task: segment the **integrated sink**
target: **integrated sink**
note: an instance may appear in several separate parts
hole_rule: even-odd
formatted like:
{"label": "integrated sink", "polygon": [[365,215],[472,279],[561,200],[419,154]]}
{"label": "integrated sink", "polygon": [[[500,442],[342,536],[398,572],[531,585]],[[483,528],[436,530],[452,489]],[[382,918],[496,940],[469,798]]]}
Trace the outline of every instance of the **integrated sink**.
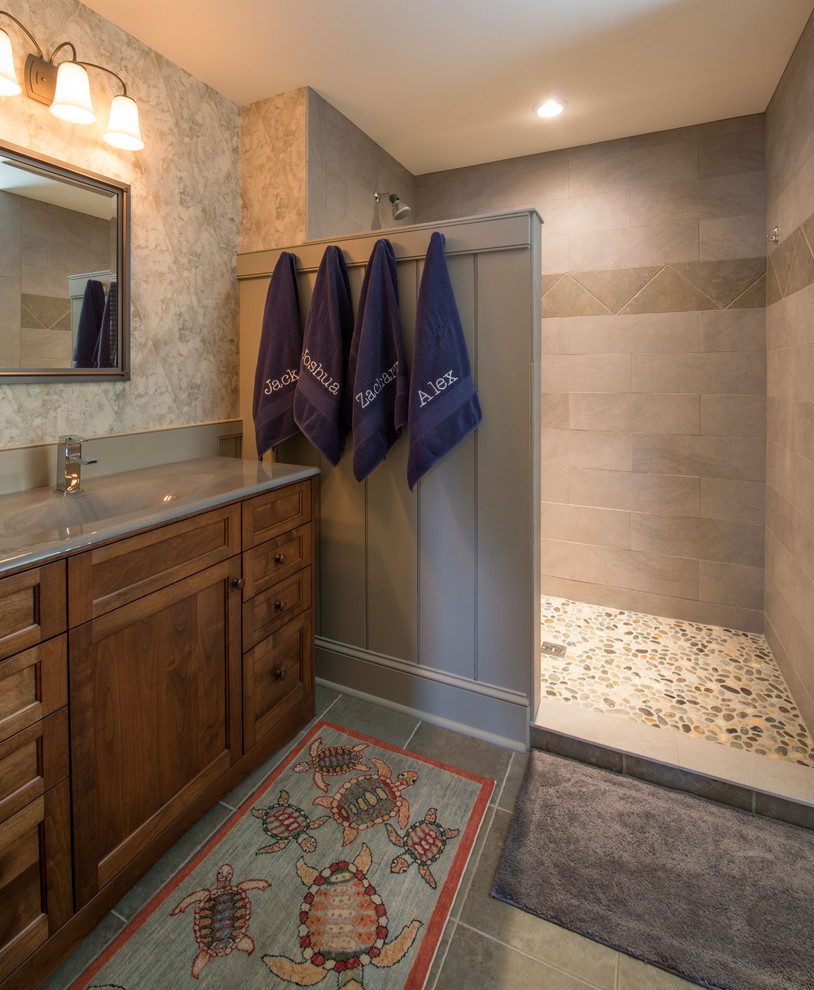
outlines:
{"label": "integrated sink", "polygon": [[284,483],[317,473],[316,469],[297,465],[267,464],[224,457],[205,457],[81,480],[84,491],[74,494],[59,494],[49,487],[0,496],[0,570],[47,559],[61,553],[90,545],[257,492],[279,483]]}

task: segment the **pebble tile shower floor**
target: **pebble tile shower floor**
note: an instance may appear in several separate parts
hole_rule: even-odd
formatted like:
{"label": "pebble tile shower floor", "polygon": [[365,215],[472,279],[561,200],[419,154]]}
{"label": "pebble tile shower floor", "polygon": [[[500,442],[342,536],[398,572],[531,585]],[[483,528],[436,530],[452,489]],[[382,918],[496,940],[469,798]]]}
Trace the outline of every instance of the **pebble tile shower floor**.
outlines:
{"label": "pebble tile shower floor", "polygon": [[814,742],[802,721],[763,635],[547,597],[542,598],[542,639],[546,643],[565,648],[564,656],[555,655],[559,650],[544,646],[541,668],[542,696],[569,702],[578,706],[777,759],[789,760],[803,766],[814,766]]}

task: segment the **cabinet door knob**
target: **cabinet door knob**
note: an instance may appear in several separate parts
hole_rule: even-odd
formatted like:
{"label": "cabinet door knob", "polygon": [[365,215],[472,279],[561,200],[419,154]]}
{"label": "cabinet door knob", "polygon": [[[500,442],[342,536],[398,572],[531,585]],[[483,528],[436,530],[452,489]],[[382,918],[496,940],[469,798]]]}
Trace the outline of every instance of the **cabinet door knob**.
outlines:
{"label": "cabinet door knob", "polygon": [[279,553],[275,555],[274,562],[279,565],[284,563],[286,558],[284,553]]}
{"label": "cabinet door knob", "polygon": [[286,608],[286,602],[283,600],[277,600],[275,603],[275,609],[281,611]]}
{"label": "cabinet door knob", "polygon": [[238,590],[242,590],[245,585],[245,579],[242,577],[238,578],[233,578],[231,584],[232,582],[232,587]]}
{"label": "cabinet door knob", "polygon": [[282,668],[278,668],[275,672],[275,676],[277,680],[282,681],[286,679],[287,675],[287,670]]}

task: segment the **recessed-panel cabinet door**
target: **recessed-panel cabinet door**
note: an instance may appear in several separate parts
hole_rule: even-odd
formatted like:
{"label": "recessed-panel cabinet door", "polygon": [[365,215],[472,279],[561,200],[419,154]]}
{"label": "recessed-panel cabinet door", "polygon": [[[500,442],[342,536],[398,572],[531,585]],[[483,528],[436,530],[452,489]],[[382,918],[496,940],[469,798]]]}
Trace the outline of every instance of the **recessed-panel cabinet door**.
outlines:
{"label": "recessed-panel cabinet door", "polygon": [[232,581],[239,572],[239,558],[232,558],[73,629],[69,635],[72,772],[77,906],[81,906],[140,853],[241,755],[240,694],[240,593]]}

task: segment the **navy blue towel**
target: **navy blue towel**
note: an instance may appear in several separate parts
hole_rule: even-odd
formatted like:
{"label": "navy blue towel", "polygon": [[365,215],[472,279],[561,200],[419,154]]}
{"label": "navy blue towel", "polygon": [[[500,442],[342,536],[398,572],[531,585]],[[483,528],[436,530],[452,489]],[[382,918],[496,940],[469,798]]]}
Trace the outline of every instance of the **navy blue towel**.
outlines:
{"label": "navy blue towel", "polygon": [[274,268],[266,297],[255,377],[252,412],[254,420],[257,451],[260,459],[272,447],[298,432],[293,413],[294,390],[297,382],[302,346],[302,341],[295,255],[283,251]]}
{"label": "navy blue towel", "polygon": [[73,357],[73,366],[77,368],[90,368],[94,366],[94,354],[96,350],[101,327],[105,303],[104,285],[99,281],[94,279],[90,279],[86,282],[77,328],[77,333]]}
{"label": "navy blue towel", "polygon": [[434,232],[431,237],[420,284],[410,385],[408,427],[409,431],[408,482],[411,491],[422,476],[474,430],[483,418],[473,379],[462,326],[450,279],[444,250],[445,238],[440,232]]}
{"label": "navy blue towel", "polygon": [[117,286],[116,282],[111,282],[105,302],[100,329],[94,354],[94,366],[98,368],[111,368],[117,366],[118,341],[118,323]]}
{"label": "navy blue towel", "polygon": [[354,328],[352,302],[348,272],[342,251],[332,244],[326,248],[317,275],[304,331],[302,354],[294,396],[293,413],[295,421],[304,435],[334,467],[340,459],[351,424],[345,419],[344,396],[350,347]]}
{"label": "navy blue towel", "polygon": [[395,253],[390,242],[383,238],[376,242],[366,268],[357,310],[347,376],[346,414],[351,419],[353,432],[353,472],[358,481],[363,480],[385,457],[407,419],[408,379],[398,304],[397,275]]}

